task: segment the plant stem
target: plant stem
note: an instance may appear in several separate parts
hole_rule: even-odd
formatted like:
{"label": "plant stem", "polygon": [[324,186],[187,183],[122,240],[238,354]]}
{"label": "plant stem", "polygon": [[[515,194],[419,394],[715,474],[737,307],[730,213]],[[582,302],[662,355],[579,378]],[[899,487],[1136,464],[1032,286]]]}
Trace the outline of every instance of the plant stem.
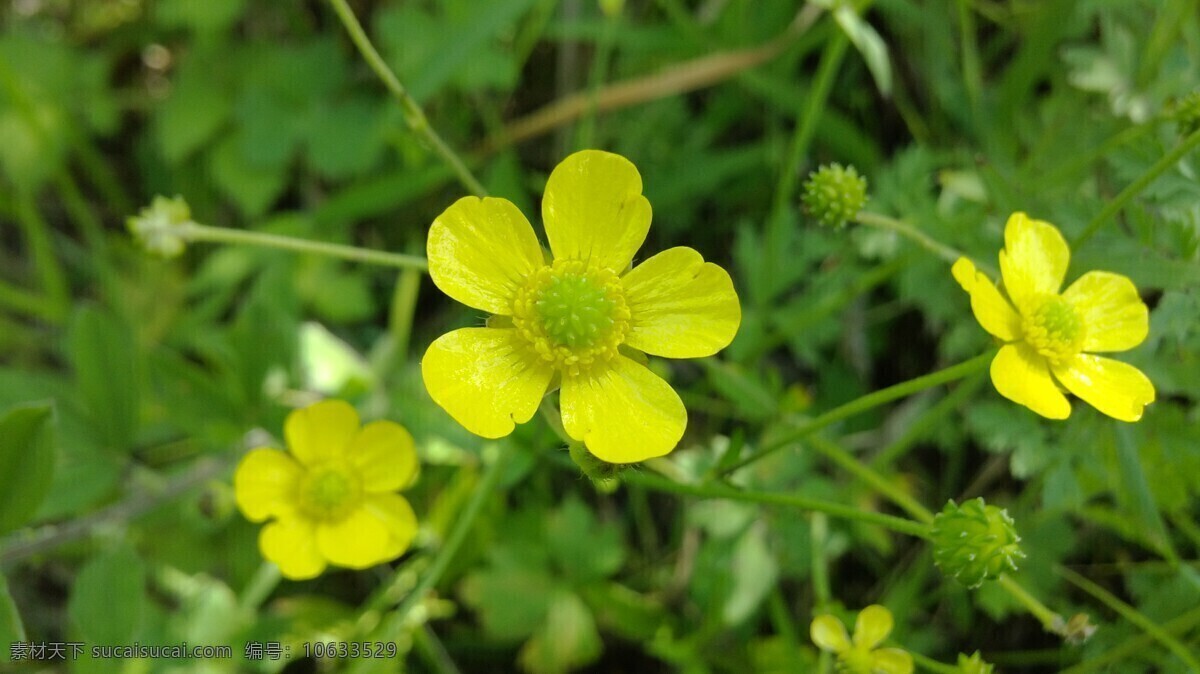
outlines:
{"label": "plant stem", "polygon": [[427,259],[417,256],[385,252],[352,246],[328,243],[260,232],[216,227],[192,223],[178,225],[178,234],[187,240],[260,246],[306,253],[312,253],[359,262],[409,269],[428,271]]}
{"label": "plant stem", "polygon": [[[1102,669],[1139,652],[1154,641],[1154,637],[1148,634],[1142,634],[1131,638],[1119,645],[1097,656],[1092,657],[1087,660],[1065,670],[1060,674],[1084,674]],[[1161,626],[1162,631],[1168,634],[1185,633],[1200,624],[1200,606],[1169,621]]]}
{"label": "plant stem", "polygon": [[1135,196],[1147,187],[1164,172],[1173,167],[1187,154],[1200,145],[1200,130],[1197,130],[1180,142],[1172,151],[1165,155],[1141,176],[1131,183],[1106,205],[1092,220],[1085,229],[1072,243],[1071,248],[1076,249],[1089,240],[1104,222],[1117,213]]}
{"label": "plant stem", "polygon": [[455,151],[449,147],[429,122],[423,110],[398,79],[375,48],[354,13],[345,0],[329,0],[352,40],[367,63],[400,105],[408,125],[412,131],[425,139],[436,153],[455,173],[462,184],[471,193],[480,197],[488,195],[486,190]]}
{"label": "plant stem", "polygon": [[1056,570],[1068,581],[1075,585],[1144,631],[1177,656],[1194,672],[1200,672],[1200,663],[1186,647],[1152,620],[1090,580],[1068,568],[1060,567]]}
{"label": "plant stem", "polygon": [[829,425],[870,409],[935,386],[959,379],[987,367],[995,353],[990,351],[974,358],[942,370],[876,391],[834,408],[786,432],[758,452],[716,472],[717,476],[723,477],[776,452],[804,438]]}
{"label": "plant stem", "polygon": [[595,146],[599,96],[604,83],[618,27],[621,23],[621,14],[606,15],[601,35],[594,52],[589,74],[588,91],[589,104],[581,121],[576,139],[576,148],[585,149]]}
{"label": "plant stem", "polygon": [[933,521],[933,513],[874,470],[860,461],[838,445],[817,435],[813,435],[807,439],[808,444],[825,456],[867,484],[907,513],[916,520],[927,523]]}
{"label": "plant stem", "polygon": [[412,590],[383,622],[378,631],[382,641],[396,641],[404,630],[407,616],[413,609],[439,581],[468,535],[486,502],[491,496],[499,482],[506,460],[501,449],[486,468],[479,484],[429,567]]}
{"label": "plant stem", "polygon": [[252,613],[256,611],[270,595],[278,585],[281,579],[281,574],[278,566],[271,562],[264,561],[244,589],[239,602],[240,608],[244,611]]}
{"label": "plant stem", "polygon": [[54,308],[54,316],[66,316],[70,306],[70,293],[69,284],[64,270],[54,252],[48,223],[43,219],[32,196],[23,193],[18,196],[16,203],[17,220],[22,229],[31,256],[38,272],[46,303]]}
{"label": "plant stem", "polygon": [[1049,608],[1018,583],[1006,574],[1002,574],[997,581],[1005,590],[1042,623],[1044,630],[1057,634],[1061,634],[1065,622],[1061,616]]}
{"label": "plant stem", "polygon": [[657,491],[700,497],[792,507],[812,512],[819,512],[845,519],[855,520],[884,527],[900,533],[921,538],[929,537],[928,527],[915,521],[884,514],[864,511],[838,503],[789,494],[743,490],[718,483],[698,484],[685,484],[645,472],[626,471],[620,479]]}
{"label": "plant stem", "polygon": [[916,665],[925,670],[939,674],[959,674],[961,670],[957,666],[953,666],[942,663],[912,651],[908,651],[912,657]]}
{"label": "plant stem", "polygon": [[[860,211],[855,217],[855,221],[861,224],[897,233],[907,238],[946,261],[952,264],[962,257],[967,257],[964,253],[937,241],[909,224],[888,216],[867,211]],[[995,276],[997,272],[985,264],[977,263],[976,266]]]}
{"label": "plant stem", "polygon": [[985,379],[980,373],[967,378],[951,392],[919,415],[909,426],[902,435],[879,451],[870,461],[870,465],[878,470],[892,463],[901,457],[934,426],[976,392]]}

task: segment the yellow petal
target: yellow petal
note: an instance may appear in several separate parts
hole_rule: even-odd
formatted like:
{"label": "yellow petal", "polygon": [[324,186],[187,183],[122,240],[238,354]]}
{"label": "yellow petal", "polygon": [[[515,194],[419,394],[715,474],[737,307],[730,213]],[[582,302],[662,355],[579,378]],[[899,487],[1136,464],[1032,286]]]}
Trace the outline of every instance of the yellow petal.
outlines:
{"label": "yellow petal", "polygon": [[317,576],[326,568],[326,561],[317,548],[315,525],[307,520],[296,518],[275,521],[265,526],[260,533],[259,546],[264,558],[278,565],[283,576],[295,580],[309,579]]}
{"label": "yellow petal", "polygon": [[697,251],[686,247],[677,247],[662,252],[641,263],[622,278],[631,317],[626,343],[635,348],[656,355],[674,358],[690,358],[710,356],[729,345],[736,333],[741,319],[740,305],[729,274],[718,265],[705,262]]}
{"label": "yellow petal", "polygon": [[410,484],[415,477],[418,469],[418,461],[412,436],[403,426],[389,421],[376,421],[362,427],[351,440],[346,458],[357,470],[362,481],[363,489],[368,492],[388,492],[402,489]]}
{"label": "yellow petal", "polygon": [[553,369],[538,358],[515,329],[481,328],[466,328],[447,333],[432,343],[426,352],[421,364],[424,382],[433,400],[469,431],[486,438],[498,438],[510,434],[517,423],[526,423],[536,411],[553,375]]}
{"label": "yellow petal", "polygon": [[911,674],[914,670],[914,662],[912,656],[904,650],[893,648],[877,649],[872,652],[872,674]]}
{"label": "yellow petal", "polygon": [[1020,342],[1002,347],[992,363],[990,371],[993,383],[998,392],[1008,399],[1025,406],[1042,416],[1053,419],[1066,419],[1070,413],[1070,404],[1051,378],[1047,360],[1026,344]]}
{"label": "yellow petal", "polygon": [[1021,313],[1027,314],[1035,310],[1039,295],[1057,294],[1060,289],[1068,267],[1070,255],[1068,245],[1057,228],[1047,222],[1030,219],[1023,212],[1013,214],[1008,220],[1005,231],[1005,248],[1000,253],[1000,266],[1006,292]]}
{"label": "yellow petal", "polygon": [[407,551],[418,531],[418,521],[408,501],[398,494],[385,493],[368,495],[363,506],[368,513],[382,522],[388,533],[388,539],[380,561],[387,561],[395,558]]}
{"label": "yellow petal", "polygon": [[1077,309],[1086,330],[1082,350],[1089,352],[1108,352],[1128,350],[1143,342],[1148,333],[1148,310],[1132,281],[1128,277],[1114,273],[1093,271],[1085,274],[1077,280],[1063,293],[1063,297]]}
{"label": "yellow petal", "polygon": [[545,189],[542,205],[543,222],[554,258],[592,261],[619,274],[625,270],[644,241],[650,225],[652,214],[650,204],[642,195],[642,180],[635,166],[623,156],[596,150],[584,150],[568,156],[551,173]]}
{"label": "yellow petal", "polygon": [[810,627],[810,635],[813,642],[821,649],[835,653],[840,653],[848,650],[851,646],[849,637],[843,624],[835,616],[826,614],[814,618]]}
{"label": "yellow petal", "polygon": [[952,268],[952,274],[965,291],[969,294],[974,315],[985,330],[994,336],[1006,341],[1014,341],[1021,336],[1021,319],[1012,306],[1000,293],[992,281],[985,275],[977,271],[972,261],[964,257],[956,261]]}
{"label": "yellow petal", "polygon": [[330,522],[318,522],[316,529],[316,540],[320,554],[333,564],[354,569],[364,569],[387,560],[387,554],[395,548],[389,543],[390,533],[383,520],[364,507],[360,507],[342,519]]}
{"label": "yellow petal", "polygon": [[1072,359],[1054,368],[1054,375],[1068,390],[1103,413],[1116,419],[1128,422],[1138,421],[1143,415],[1144,407],[1155,400],[1156,394],[1152,383],[1138,368],[1125,363],[1107,358],[1080,353]]}
{"label": "yellow petal", "polygon": [[427,243],[430,276],[439,289],[461,303],[496,314],[511,315],[512,299],[525,278],[544,264],[542,249],[529,222],[514,204],[504,199],[492,198],[464,197],[454,203],[435,219],[429,231]]}
{"label": "yellow petal", "polygon": [[893,628],[893,617],[891,613],[886,607],[875,604],[865,608],[857,615],[853,638],[854,644],[860,648],[869,650],[874,648],[886,638]]}
{"label": "yellow petal", "polygon": [[235,500],[247,519],[254,522],[261,522],[273,516],[282,517],[294,513],[294,490],[301,476],[301,468],[292,458],[280,450],[267,448],[257,448],[246,454],[239,463],[234,478]]}
{"label": "yellow petal", "polygon": [[564,427],[569,436],[584,443],[592,454],[604,461],[615,464],[632,463],[667,454],[677,445],[686,426],[687,414],[682,402],[670,385],[645,367],[624,356],[617,356],[609,367],[598,367],[577,376],[564,376],[561,393],[561,408]]}
{"label": "yellow petal", "polygon": [[358,428],[359,416],[352,406],[342,400],[325,400],[290,413],[285,422],[284,431],[288,446],[292,454],[304,465],[313,465],[341,457]]}

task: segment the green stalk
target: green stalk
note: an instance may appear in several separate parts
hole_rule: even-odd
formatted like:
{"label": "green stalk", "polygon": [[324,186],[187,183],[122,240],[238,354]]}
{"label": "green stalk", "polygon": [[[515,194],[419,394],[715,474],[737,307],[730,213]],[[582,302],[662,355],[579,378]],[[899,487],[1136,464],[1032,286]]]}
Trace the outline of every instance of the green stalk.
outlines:
{"label": "green stalk", "polygon": [[1002,574],[997,581],[1006,591],[1040,621],[1046,631],[1061,635],[1065,622],[1060,614],[1056,613],[1039,600],[1021,585],[1006,574]]}
{"label": "green stalk", "polygon": [[481,197],[487,195],[487,191],[454,150],[448,145],[431,125],[421,107],[411,96],[374,47],[358,19],[345,0],[329,0],[352,40],[365,60],[399,104],[410,129],[424,139],[441,159],[452,169],[462,184],[470,193]]}
{"label": "green stalk", "polygon": [[[952,264],[962,257],[967,257],[964,253],[935,240],[911,225],[891,217],[867,211],[861,211],[855,217],[855,221],[864,225],[897,233],[907,238],[946,261]],[[976,263],[977,267],[996,277],[997,272],[987,264]]]}
{"label": "green stalk", "polygon": [[617,29],[621,21],[620,14],[606,16],[604,26],[594,54],[589,75],[589,104],[580,123],[576,144],[579,149],[592,148],[595,142],[599,92],[604,84]]}
{"label": "green stalk", "polygon": [[938,674],[960,674],[961,670],[957,666],[953,666],[942,663],[912,651],[908,651],[917,666],[924,670]]}
{"label": "green stalk", "polygon": [[870,461],[871,468],[881,469],[899,459],[934,426],[941,422],[944,418],[978,390],[986,378],[977,374],[966,379],[947,395],[923,412],[909,426],[902,435],[879,451]]}
{"label": "green stalk", "polygon": [[918,521],[928,523],[933,521],[933,513],[874,470],[864,464],[838,445],[817,435],[813,435],[807,439],[808,444],[823,455],[867,484]]}
{"label": "green stalk", "polygon": [[645,472],[626,471],[622,476],[623,481],[657,491],[704,498],[710,498],[797,508],[806,511],[823,513],[836,517],[853,520],[884,527],[900,533],[920,538],[928,538],[929,534],[927,525],[906,519],[884,514],[864,511],[838,503],[790,494],[742,490],[718,483],[700,484],[685,484]]}
{"label": "green stalk", "polygon": [[[376,639],[382,641],[397,641],[402,635],[408,615],[440,580],[469,534],[485,503],[492,495],[500,480],[506,460],[501,450],[486,468],[479,484],[429,567],[410,592],[393,612],[386,617],[376,632]],[[351,667],[350,672],[358,671],[358,667]],[[396,573],[404,573],[403,568]]]}
{"label": "green stalk", "polygon": [[70,291],[65,271],[54,253],[49,226],[39,212],[32,196],[23,193],[16,201],[17,220],[22,230],[38,273],[46,301],[53,309],[53,315],[64,316],[68,313],[70,302]]}
{"label": "green stalk", "polygon": [[1193,672],[1200,672],[1200,663],[1187,647],[1152,620],[1089,579],[1065,567],[1060,567],[1056,570],[1067,580],[1113,610],[1131,623],[1140,628],[1182,660]]}
{"label": "green stalk", "polygon": [[271,562],[264,561],[244,589],[239,601],[239,606],[243,612],[254,613],[266,600],[278,585],[281,579],[281,574],[278,566]]}
{"label": "green stalk", "polygon": [[1186,155],[1200,145],[1200,129],[1188,136],[1171,151],[1165,155],[1141,176],[1129,185],[1107,204],[1092,220],[1072,244],[1073,250],[1087,242],[1106,221],[1117,213],[1135,196],[1147,187],[1162,174],[1174,166]]}
{"label": "green stalk", "polygon": [[[1154,636],[1147,634],[1143,634],[1128,639],[1124,642],[1100,655],[1089,659],[1065,670],[1060,674],[1082,674],[1103,669],[1108,666],[1140,652],[1154,641]],[[1161,626],[1161,630],[1167,634],[1186,633],[1200,624],[1200,606],[1169,621]]]}
{"label": "green stalk", "polygon": [[177,226],[178,236],[191,241],[202,241],[231,244],[239,244],[273,248],[305,253],[313,253],[358,262],[424,271],[428,269],[427,260],[422,257],[309,240],[248,230],[240,230],[203,225],[195,223],[184,223]]}
{"label": "green stalk", "polygon": [[985,368],[994,356],[994,352],[989,351],[965,362],[873,392],[834,408],[786,432],[755,454],[745,458],[717,472],[718,476],[723,477],[795,443],[832,424],[873,408],[935,386],[959,379]]}

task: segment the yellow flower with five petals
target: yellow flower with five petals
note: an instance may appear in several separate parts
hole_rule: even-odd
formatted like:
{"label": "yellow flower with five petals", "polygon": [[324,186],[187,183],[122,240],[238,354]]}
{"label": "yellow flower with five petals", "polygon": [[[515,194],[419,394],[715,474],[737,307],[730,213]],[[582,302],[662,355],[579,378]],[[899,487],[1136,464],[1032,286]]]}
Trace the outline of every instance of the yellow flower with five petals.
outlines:
{"label": "yellow flower with five petals", "polygon": [[542,216],[552,258],[544,252],[530,223],[511,201],[495,198],[464,197],[449,207],[431,225],[427,245],[430,276],[444,293],[464,304],[493,314],[486,327],[454,330],[431,343],[421,363],[424,382],[433,400],[469,431],[487,438],[504,437],[533,416],[547,391],[558,384],[564,430],[599,458],[610,463],[631,463],[666,454],[678,444],[686,426],[687,412],[675,391],[641,362],[641,353],[674,358],[710,357],[731,342],[741,321],[740,307],[729,273],[686,246],[667,249],[630,269],[632,259],[647,237],[652,208],[642,193],[642,178],[630,160],[615,154],[587,149],[568,156],[551,172],[542,200]]}
{"label": "yellow flower with five petals", "polygon": [[358,413],[347,402],[330,399],[292,412],[285,421],[284,432],[290,453],[266,447],[251,450],[240,462],[234,477],[236,502],[245,516],[253,522],[272,520],[260,532],[259,545],[264,558],[278,565],[285,578],[306,579],[319,575],[329,564],[361,570],[403,555],[417,532],[417,520],[409,503],[395,492],[410,485],[417,475],[418,463],[411,435],[401,425],[388,421],[376,421],[360,427]]}
{"label": "yellow flower with five petals", "polygon": [[902,649],[894,648],[877,648],[887,637],[893,629],[893,616],[887,608],[880,605],[872,605],[865,608],[858,614],[852,640],[848,635],[844,625],[837,617],[828,614],[818,616],[811,622],[810,635],[817,647],[836,654],[839,671],[849,674],[911,674],[914,670],[914,663],[911,655]]}
{"label": "yellow flower with five petals", "polygon": [[1145,406],[1156,400],[1154,386],[1140,370],[1126,363],[1092,354],[1128,350],[1143,342],[1148,333],[1148,311],[1131,279],[1120,274],[1093,271],[1084,274],[1060,294],[1071,254],[1060,232],[1052,225],[1018,212],[1009,217],[1005,230],[1005,246],[999,255],[1004,294],[966,258],[960,258],[951,269],[956,280],[970,295],[973,312],[984,329],[1005,343],[989,368],[994,386],[1003,396],[1047,418],[1066,419],[1072,409],[1062,389],[1067,390],[1110,417],[1129,422],[1140,420]]}

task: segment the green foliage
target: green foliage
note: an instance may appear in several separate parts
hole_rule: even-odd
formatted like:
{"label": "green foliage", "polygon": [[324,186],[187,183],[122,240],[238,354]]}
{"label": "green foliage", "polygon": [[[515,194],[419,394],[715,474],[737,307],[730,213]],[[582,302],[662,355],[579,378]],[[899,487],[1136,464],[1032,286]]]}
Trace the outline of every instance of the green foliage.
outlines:
{"label": "green foliage", "polygon": [[26,523],[44,500],[50,487],[56,461],[56,449],[53,437],[53,408],[45,404],[19,406],[9,410],[0,420],[0,533],[10,531]]}

